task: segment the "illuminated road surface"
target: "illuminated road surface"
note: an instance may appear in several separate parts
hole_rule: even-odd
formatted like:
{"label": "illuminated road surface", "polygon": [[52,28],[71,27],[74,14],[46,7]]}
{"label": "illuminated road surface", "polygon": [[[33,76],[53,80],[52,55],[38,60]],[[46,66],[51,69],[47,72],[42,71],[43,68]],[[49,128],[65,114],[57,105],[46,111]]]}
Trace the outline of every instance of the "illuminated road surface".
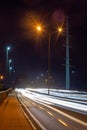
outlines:
{"label": "illuminated road surface", "polygon": [[[16,90],[18,93],[19,100],[23,103],[26,107],[34,116],[39,122],[42,126],[44,130],[46,129],[47,130],[87,130],[87,124],[86,120],[87,116],[85,115],[81,117],[80,115],[80,120],[78,116],[80,114],[75,114],[75,117],[72,112],[70,112],[68,113],[61,109],[56,106],[55,108],[55,101],[59,103],[59,105],[61,101],[63,103],[61,104],[66,104],[70,105],[69,101],[65,101],[55,98],[50,97],[50,96],[38,94],[36,92],[36,94],[32,92],[25,90],[21,89],[23,90]],[[82,104],[85,106],[84,109],[85,113],[87,111],[87,107],[86,107],[87,105]],[[78,104],[75,108],[76,103],[74,103],[74,109],[77,108]],[[85,118],[83,121],[83,117]],[[81,105],[80,103],[79,105]],[[81,109],[82,111],[82,108]]]}

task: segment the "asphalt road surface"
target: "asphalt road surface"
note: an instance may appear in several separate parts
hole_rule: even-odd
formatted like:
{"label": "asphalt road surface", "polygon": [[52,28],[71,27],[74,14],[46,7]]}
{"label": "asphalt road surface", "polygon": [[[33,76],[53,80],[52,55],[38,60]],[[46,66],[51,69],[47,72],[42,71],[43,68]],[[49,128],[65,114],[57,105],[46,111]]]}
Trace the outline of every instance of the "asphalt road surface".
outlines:
{"label": "asphalt road surface", "polygon": [[[26,96],[20,93],[18,93],[18,97],[19,99],[26,107],[34,116],[43,127],[44,130],[87,130],[87,115],[85,115],[79,114],[75,112],[74,114],[74,112],[62,109],[63,108],[53,106],[51,103],[47,102],[41,102],[41,100],[39,100],[39,97],[30,98],[28,97],[24,97]],[[30,94],[33,95],[33,93]]]}

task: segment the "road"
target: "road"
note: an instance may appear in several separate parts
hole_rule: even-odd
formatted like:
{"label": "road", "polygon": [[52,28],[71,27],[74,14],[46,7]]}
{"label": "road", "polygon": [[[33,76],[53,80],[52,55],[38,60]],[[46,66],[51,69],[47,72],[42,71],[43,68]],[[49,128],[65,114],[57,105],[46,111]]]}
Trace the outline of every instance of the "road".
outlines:
{"label": "road", "polygon": [[[44,95],[44,99],[43,99],[41,98],[41,94],[39,94],[27,91],[23,91],[19,92],[18,90],[17,94],[18,93],[17,95],[19,99],[22,103],[27,108],[28,112],[30,112],[39,123],[41,126],[43,130],[87,130],[87,115],[85,115],[74,112],[67,110],[63,109],[65,108],[60,108],[60,106],[55,106],[55,104],[54,104],[50,101],[46,101],[45,98],[48,98],[48,96]],[[59,98],[58,101],[60,100]],[[51,98],[50,100],[52,100]]]}

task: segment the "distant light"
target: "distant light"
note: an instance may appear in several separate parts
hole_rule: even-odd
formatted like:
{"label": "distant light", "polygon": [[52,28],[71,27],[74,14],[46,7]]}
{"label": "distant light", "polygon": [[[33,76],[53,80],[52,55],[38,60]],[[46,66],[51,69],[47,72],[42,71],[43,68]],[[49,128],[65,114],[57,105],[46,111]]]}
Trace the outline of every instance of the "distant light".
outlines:
{"label": "distant light", "polygon": [[58,28],[58,32],[62,32],[62,28]]}
{"label": "distant light", "polygon": [[8,68],[11,70],[12,70],[12,67]]}
{"label": "distant light", "polygon": [[3,74],[2,76],[1,74],[0,79],[3,80],[4,78]]}
{"label": "distant light", "polygon": [[10,50],[10,47],[8,45],[7,50]]}
{"label": "distant light", "polygon": [[42,77],[45,75],[42,73],[41,76]]}
{"label": "distant light", "polygon": [[37,79],[39,79],[39,76],[37,76]]}
{"label": "distant light", "polygon": [[9,59],[9,63],[13,62],[11,61],[13,60]]}
{"label": "distant light", "polygon": [[73,70],[72,73],[73,74],[76,72]]}

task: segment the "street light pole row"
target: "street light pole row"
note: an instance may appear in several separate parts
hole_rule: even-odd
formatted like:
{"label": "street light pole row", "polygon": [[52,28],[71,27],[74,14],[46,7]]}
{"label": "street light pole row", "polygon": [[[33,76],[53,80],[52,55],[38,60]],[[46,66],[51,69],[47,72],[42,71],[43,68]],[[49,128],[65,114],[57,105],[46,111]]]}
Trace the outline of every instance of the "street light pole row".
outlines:
{"label": "street light pole row", "polygon": [[8,59],[8,54],[10,50],[10,48],[11,47],[7,46],[6,51],[6,68],[8,72],[9,61],[8,63],[8,61],[9,57]]}
{"label": "street light pole row", "polygon": [[9,52],[11,48],[9,47],[11,46],[7,46],[6,49],[6,84],[7,88],[9,84]]}
{"label": "street light pole row", "polygon": [[[70,89],[70,71],[69,58],[69,28],[68,21],[68,17],[66,17],[66,89]],[[51,51],[50,53],[51,50],[50,43],[51,35],[49,32],[49,36],[48,47],[48,76],[47,80],[48,84],[48,95],[49,93],[50,84],[49,86],[50,83],[51,77],[50,68],[51,70],[50,56]],[[36,26],[36,28],[37,32],[42,33],[42,27],[40,23],[40,26]],[[57,33],[62,33],[62,31],[63,31],[61,27],[60,28],[59,27],[57,31],[59,32]]]}
{"label": "street light pole row", "polygon": [[9,59],[9,53],[11,49],[10,45],[9,47],[8,45],[6,48],[6,83],[8,88],[10,84],[11,72],[12,68],[11,65],[12,61],[13,60]]}

